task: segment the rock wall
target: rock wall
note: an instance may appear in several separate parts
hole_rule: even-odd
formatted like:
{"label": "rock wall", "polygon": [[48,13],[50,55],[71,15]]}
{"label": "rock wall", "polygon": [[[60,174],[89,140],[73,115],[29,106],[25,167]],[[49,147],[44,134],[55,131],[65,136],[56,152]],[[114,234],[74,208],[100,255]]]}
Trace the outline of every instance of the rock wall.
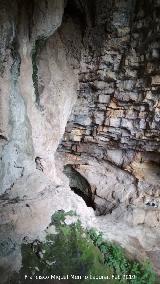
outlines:
{"label": "rock wall", "polygon": [[[42,237],[53,213],[58,209],[74,210],[78,213],[84,226],[95,226],[98,230],[102,230],[106,238],[121,243],[130,253],[138,258],[150,257],[154,264],[155,269],[159,271],[160,266],[158,261],[160,202],[159,182],[160,172],[159,135],[160,105],[159,101],[160,79],[159,61],[160,57],[159,20],[160,4],[158,0],[143,1],[127,0],[104,1],[100,0],[66,1],[60,0],[6,1],[0,0],[0,195],[0,246],[1,258],[0,265],[4,270],[4,277],[13,270],[18,269],[21,263],[20,245],[23,240]],[[70,190],[68,178],[62,173],[66,164],[79,174],[79,180],[85,179],[91,195],[94,200],[95,214],[93,209],[87,207],[84,201]],[[123,228],[117,237],[116,228]],[[146,233],[149,237],[146,241]]]}
{"label": "rock wall", "polygon": [[[1,1],[2,25],[1,33],[3,46],[1,48],[1,109],[1,125],[0,129],[1,133],[0,139],[1,145],[0,190],[2,194],[13,187],[16,180],[22,176],[26,168],[32,171],[36,164],[34,160],[38,157],[42,164],[43,171],[53,180],[55,180],[54,154],[62,136],[73,105],[76,100],[76,91],[78,87],[77,73],[78,63],[76,58],[77,54],[68,55],[68,43],[73,42],[76,50],[76,45],[80,46],[78,32],[78,27],[69,20],[59,32],[55,32],[61,24],[64,9],[64,5],[63,1],[33,1],[29,6],[26,1],[22,1],[22,3],[14,2],[13,13],[9,7],[9,3]],[[72,34],[76,36],[71,38]]]}
{"label": "rock wall", "polygon": [[[77,48],[81,46],[79,33],[79,25],[68,19],[61,26],[64,9],[64,0],[40,1],[0,1],[0,32],[1,40],[0,53],[1,57],[0,68],[0,185],[0,253],[1,283],[8,283],[12,271],[20,269],[21,263],[21,243],[25,240],[33,240],[37,238],[42,238],[54,212],[61,209],[68,211],[75,209],[82,218],[82,222],[87,223],[87,218],[94,219],[94,213],[87,208],[83,200],[71,191],[67,180],[63,183],[56,173],[54,156],[60,140],[64,133],[67,121],[77,97],[78,81],[77,71],[79,59]],[[70,52],[70,44],[72,44],[74,51]]]}
{"label": "rock wall", "polygon": [[[54,33],[61,23],[63,12],[63,1],[48,1],[48,5],[45,7],[45,1],[41,1],[36,5],[39,7],[30,4],[28,8],[26,1],[18,2],[13,0],[10,8],[10,1],[1,1],[1,35],[2,39],[1,54],[1,110],[1,142],[2,146],[0,176],[0,192],[3,193],[13,187],[17,179],[23,175],[27,165],[31,164],[36,153],[34,142],[35,130],[33,127],[33,122],[40,120],[41,114],[37,111],[35,102],[34,81],[39,78],[34,78],[34,72],[32,72],[32,68],[35,64],[33,56],[37,40],[47,38]],[[39,132],[37,139],[40,137],[41,133]],[[32,13],[32,18],[30,17]]]}
{"label": "rock wall", "polygon": [[[131,210],[134,217],[134,222],[159,227],[159,218],[154,215],[159,216],[159,195],[160,129],[159,73],[160,43],[157,33],[159,29],[159,11],[160,3],[156,1],[139,1],[95,1],[94,13],[91,17],[83,37],[84,48],[80,68],[78,98],[66,127],[65,133],[59,151],[65,154],[66,163],[76,164],[77,170],[84,175],[93,186],[95,193],[95,202],[98,208],[102,206],[102,214],[122,205]],[[157,212],[150,211],[154,208]],[[137,213],[137,207],[141,209]],[[103,171],[101,168],[103,163]],[[90,166],[91,157],[92,161]]]}
{"label": "rock wall", "polygon": [[[77,152],[85,152],[85,143],[93,145],[98,144],[104,157],[109,158],[105,152],[106,148],[136,151],[159,151],[159,60],[160,56],[159,51],[159,39],[157,35],[159,27],[158,10],[158,3],[150,3],[130,1],[119,1],[111,2],[95,1],[96,5],[95,10],[95,17],[93,26],[89,27],[83,39],[87,46],[85,51],[82,56],[81,68],[79,74],[80,87],[79,92],[78,99],[71,116],[66,129],[66,133],[72,133],[67,139],[74,142],[82,142]],[[124,163],[123,159],[117,161],[120,166]]]}

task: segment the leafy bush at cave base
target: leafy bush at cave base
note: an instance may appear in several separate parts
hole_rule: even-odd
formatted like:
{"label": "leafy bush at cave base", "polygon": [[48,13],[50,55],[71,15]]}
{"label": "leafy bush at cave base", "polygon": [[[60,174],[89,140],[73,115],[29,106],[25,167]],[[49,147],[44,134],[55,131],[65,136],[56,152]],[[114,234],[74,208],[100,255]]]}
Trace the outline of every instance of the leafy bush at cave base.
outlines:
{"label": "leafy bush at cave base", "polygon": [[[50,226],[54,225],[56,229],[56,233],[52,234],[52,233],[47,234],[45,242],[41,242],[36,240],[31,244],[22,244],[22,267],[19,274],[16,273],[10,283],[12,284],[37,283],[65,283],[69,284],[80,283],[86,283],[90,284],[95,283],[108,283],[112,284],[116,283],[153,284],[156,277],[149,262],[142,263],[127,259],[122,248],[112,243],[104,241],[102,235],[93,229],[86,231],[81,225],[80,221],[69,225],[65,223],[66,216],[72,216],[73,212],[58,211],[53,216]],[[47,278],[42,281],[42,277]],[[57,280],[53,278],[59,277]]]}
{"label": "leafy bush at cave base", "polygon": [[122,248],[119,246],[115,244],[103,241],[102,234],[98,233],[94,230],[94,229],[89,231],[89,235],[93,242],[95,246],[97,246],[104,257],[104,262],[106,266],[111,268],[112,269],[114,274],[121,275],[123,278],[123,275],[128,275],[128,278],[129,278],[129,275],[134,276],[135,276],[134,279],[129,279],[128,280],[128,282],[123,279],[120,280],[119,283],[125,283],[146,284],[151,284],[155,283],[156,277],[156,276],[149,261],[142,263],[139,262],[134,260],[130,260],[126,257],[124,252]]}

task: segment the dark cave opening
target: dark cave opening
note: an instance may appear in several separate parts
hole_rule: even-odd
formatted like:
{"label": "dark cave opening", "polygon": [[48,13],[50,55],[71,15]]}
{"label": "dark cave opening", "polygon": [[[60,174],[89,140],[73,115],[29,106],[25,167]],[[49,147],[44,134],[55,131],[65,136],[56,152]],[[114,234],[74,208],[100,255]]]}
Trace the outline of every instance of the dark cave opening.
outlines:
{"label": "dark cave opening", "polygon": [[88,207],[92,207],[95,211],[96,209],[94,201],[94,195],[92,192],[91,187],[87,180],[76,170],[74,169],[72,165],[67,165],[65,166],[64,167],[64,173],[69,179],[69,184],[72,191],[74,191],[74,193],[80,196],[85,202],[87,206]]}

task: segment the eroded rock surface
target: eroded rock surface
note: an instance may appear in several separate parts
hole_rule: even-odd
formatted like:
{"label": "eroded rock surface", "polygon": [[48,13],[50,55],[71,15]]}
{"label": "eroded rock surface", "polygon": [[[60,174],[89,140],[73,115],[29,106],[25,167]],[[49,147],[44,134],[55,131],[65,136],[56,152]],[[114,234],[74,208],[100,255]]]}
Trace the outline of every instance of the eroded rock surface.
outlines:
{"label": "eroded rock surface", "polygon": [[[89,22],[83,38],[84,46],[80,67],[79,78],[80,83],[77,101],[67,124],[63,140],[59,148],[60,153],[65,153],[66,163],[74,164],[76,159],[77,167],[96,189],[95,202],[101,204],[103,213],[110,212],[123,204],[126,209],[130,209],[136,212],[135,207],[140,207],[144,215],[154,215],[150,223],[150,217],[142,218],[142,222],[155,227],[159,227],[155,213],[159,215],[159,182],[160,172],[159,165],[160,159],[159,152],[160,148],[159,97],[159,69],[158,65],[159,51],[159,40],[156,35],[159,27],[158,10],[158,2],[145,5],[145,1],[129,3],[131,1],[106,1],[95,1],[94,16]],[[90,166],[90,159],[94,163]],[[152,9],[148,9],[152,4]],[[103,171],[101,168],[103,163]]]}
{"label": "eroded rock surface", "polygon": [[[160,140],[160,104],[159,100],[160,82],[159,60],[160,56],[159,21],[160,1],[155,1],[101,1],[55,0],[11,1],[0,1],[0,189],[1,199],[0,203],[1,217],[0,221],[1,257],[1,264],[7,273],[19,268],[21,261],[19,245],[24,238],[34,239],[42,237],[53,213],[60,209],[77,211],[84,226],[95,227],[103,232],[106,238],[118,242],[137,258],[143,259],[149,256],[157,272],[160,273],[159,251],[160,217]],[[86,180],[88,195],[94,203],[94,209],[88,208],[83,200],[71,191],[68,178],[63,174],[64,166],[69,166]]]}

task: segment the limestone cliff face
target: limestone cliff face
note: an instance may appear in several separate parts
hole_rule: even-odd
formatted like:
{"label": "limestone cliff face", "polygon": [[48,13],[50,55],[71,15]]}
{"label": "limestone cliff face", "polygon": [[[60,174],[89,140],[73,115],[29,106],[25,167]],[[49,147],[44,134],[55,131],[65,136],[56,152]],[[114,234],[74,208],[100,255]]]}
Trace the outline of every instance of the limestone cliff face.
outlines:
{"label": "limestone cliff face", "polygon": [[[160,44],[157,34],[159,29],[158,2],[150,1],[147,5],[145,1],[133,1],[95,1],[90,14],[85,9],[88,16],[86,29],[82,38],[84,47],[80,65],[78,98],[68,122],[66,128],[63,140],[59,148],[60,152],[71,153],[65,155],[66,163],[76,164],[77,169],[93,185],[96,205],[102,208],[103,213],[116,208],[121,204],[132,208],[136,215],[143,215],[134,222],[146,223],[150,226],[160,226],[154,213],[148,213],[148,208],[159,208],[159,195],[160,129],[159,74]],[[98,172],[100,165],[104,168]]]}
{"label": "limestone cliff face", "polygon": [[[82,142],[93,145],[98,144],[101,149],[100,151],[105,158],[110,159],[105,150],[110,149],[120,149],[130,151],[154,152],[159,152],[159,88],[160,84],[159,77],[159,39],[157,35],[159,27],[157,6],[153,4],[150,11],[150,3],[146,5],[145,2],[136,3],[135,1],[119,1],[103,3],[96,1],[95,8],[94,22],[88,26],[83,39],[86,48],[82,55],[79,77],[80,86],[76,105],[73,110],[66,129],[66,135],[73,129],[73,133],[69,138],[68,139],[74,142]],[[85,145],[81,145],[78,152],[85,152]],[[125,164],[127,161],[122,159],[116,162],[120,165]],[[74,132],[77,127],[77,136]]]}
{"label": "limestone cliff face", "polygon": [[[149,256],[154,263],[155,269],[159,270],[160,264],[157,260],[159,255],[157,249],[159,245],[160,191],[159,185],[160,177],[159,165],[160,161],[160,104],[159,100],[160,82],[159,62],[160,58],[159,18],[160,4],[158,0],[149,1],[121,0],[112,1],[98,0],[91,1],[61,0],[5,1],[1,0],[0,5],[0,192],[1,196],[0,239],[1,264],[8,272],[19,268],[21,260],[19,243],[25,238],[41,237],[54,211],[59,209],[76,210],[85,226],[93,225],[103,232],[106,238],[119,242],[130,252],[140,258]],[[85,204],[81,197],[73,193],[69,187],[86,192],[94,205],[95,212]],[[70,167],[69,180],[63,173],[64,166]],[[146,240],[146,232],[150,238]],[[120,228],[119,235],[115,232]]]}

